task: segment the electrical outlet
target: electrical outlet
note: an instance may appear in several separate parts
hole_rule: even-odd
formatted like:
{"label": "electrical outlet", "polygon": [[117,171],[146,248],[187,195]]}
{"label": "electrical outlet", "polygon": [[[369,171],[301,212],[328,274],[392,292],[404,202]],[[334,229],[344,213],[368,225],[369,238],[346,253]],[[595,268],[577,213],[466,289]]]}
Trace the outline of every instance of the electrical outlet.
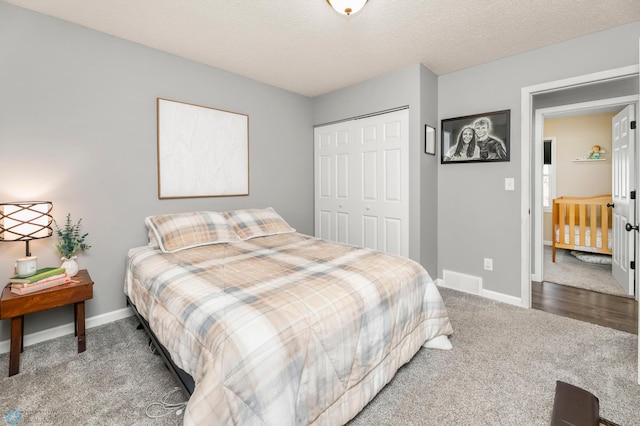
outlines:
{"label": "electrical outlet", "polygon": [[488,271],[492,271],[493,269],[493,260],[489,258],[484,258],[484,269]]}

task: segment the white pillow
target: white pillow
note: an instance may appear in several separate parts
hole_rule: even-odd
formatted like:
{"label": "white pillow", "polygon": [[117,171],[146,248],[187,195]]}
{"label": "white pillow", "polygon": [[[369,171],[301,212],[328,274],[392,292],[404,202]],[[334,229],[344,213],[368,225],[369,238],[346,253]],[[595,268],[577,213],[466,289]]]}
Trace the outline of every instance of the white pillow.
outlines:
{"label": "white pillow", "polygon": [[452,349],[452,345],[450,341],[446,335],[440,335],[424,343],[422,347],[433,349],[449,350]]}

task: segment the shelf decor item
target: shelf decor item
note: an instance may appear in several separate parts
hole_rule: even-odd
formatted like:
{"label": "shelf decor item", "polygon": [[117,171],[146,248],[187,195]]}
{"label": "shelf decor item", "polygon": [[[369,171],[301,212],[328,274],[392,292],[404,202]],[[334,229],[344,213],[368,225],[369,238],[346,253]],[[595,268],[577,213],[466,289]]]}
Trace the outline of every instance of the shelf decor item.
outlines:
{"label": "shelf decor item", "polygon": [[58,242],[55,246],[63,262],[61,267],[65,268],[67,275],[71,277],[77,275],[79,268],[76,260],[77,258],[76,253],[79,251],[85,251],[92,247],[85,242],[88,233],[81,234],[81,229],[82,219],[80,219],[74,224],[72,222],[70,213],[67,213],[66,220],[64,227],[60,228],[57,222],[54,220]]}

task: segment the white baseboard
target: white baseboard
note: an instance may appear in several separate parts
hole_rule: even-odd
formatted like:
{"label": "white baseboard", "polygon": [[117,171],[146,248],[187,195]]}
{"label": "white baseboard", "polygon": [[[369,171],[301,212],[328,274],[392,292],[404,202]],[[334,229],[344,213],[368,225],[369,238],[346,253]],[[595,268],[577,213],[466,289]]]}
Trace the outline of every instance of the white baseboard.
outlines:
{"label": "white baseboard", "polygon": [[[522,302],[521,298],[515,297],[492,291],[484,289],[482,289],[479,296],[505,303],[517,306],[522,306]],[[449,288],[453,290],[460,291],[460,289],[449,287],[443,279],[438,279],[434,281],[438,287]],[[469,294],[474,294],[473,292]]]}
{"label": "white baseboard", "polygon": [[518,297],[506,295],[504,294],[487,290],[483,290],[482,296],[486,298],[513,305],[518,306],[522,306],[522,299]]}
{"label": "white baseboard", "polygon": [[[71,334],[75,332],[75,324],[72,322],[60,326],[29,334],[24,336],[24,347],[66,335]],[[132,316],[133,312],[131,308],[127,307],[122,309],[88,318],[85,321],[85,326],[87,329],[105,324]],[[0,354],[7,353],[10,351],[10,340],[0,341]]]}

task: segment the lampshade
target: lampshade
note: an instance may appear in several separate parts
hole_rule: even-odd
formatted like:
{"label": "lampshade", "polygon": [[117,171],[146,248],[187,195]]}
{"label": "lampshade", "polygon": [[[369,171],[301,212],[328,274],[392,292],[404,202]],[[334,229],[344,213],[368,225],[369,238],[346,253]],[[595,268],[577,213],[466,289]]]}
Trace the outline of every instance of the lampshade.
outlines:
{"label": "lampshade", "polygon": [[327,1],[335,11],[341,14],[345,15],[349,15],[354,14],[361,10],[367,2],[367,0],[327,0]]}
{"label": "lampshade", "polygon": [[26,256],[30,257],[29,244],[30,240],[50,237],[53,232],[51,225],[53,220],[51,215],[52,203],[47,201],[35,201],[31,202],[22,202],[0,203],[0,241],[26,241]]}

